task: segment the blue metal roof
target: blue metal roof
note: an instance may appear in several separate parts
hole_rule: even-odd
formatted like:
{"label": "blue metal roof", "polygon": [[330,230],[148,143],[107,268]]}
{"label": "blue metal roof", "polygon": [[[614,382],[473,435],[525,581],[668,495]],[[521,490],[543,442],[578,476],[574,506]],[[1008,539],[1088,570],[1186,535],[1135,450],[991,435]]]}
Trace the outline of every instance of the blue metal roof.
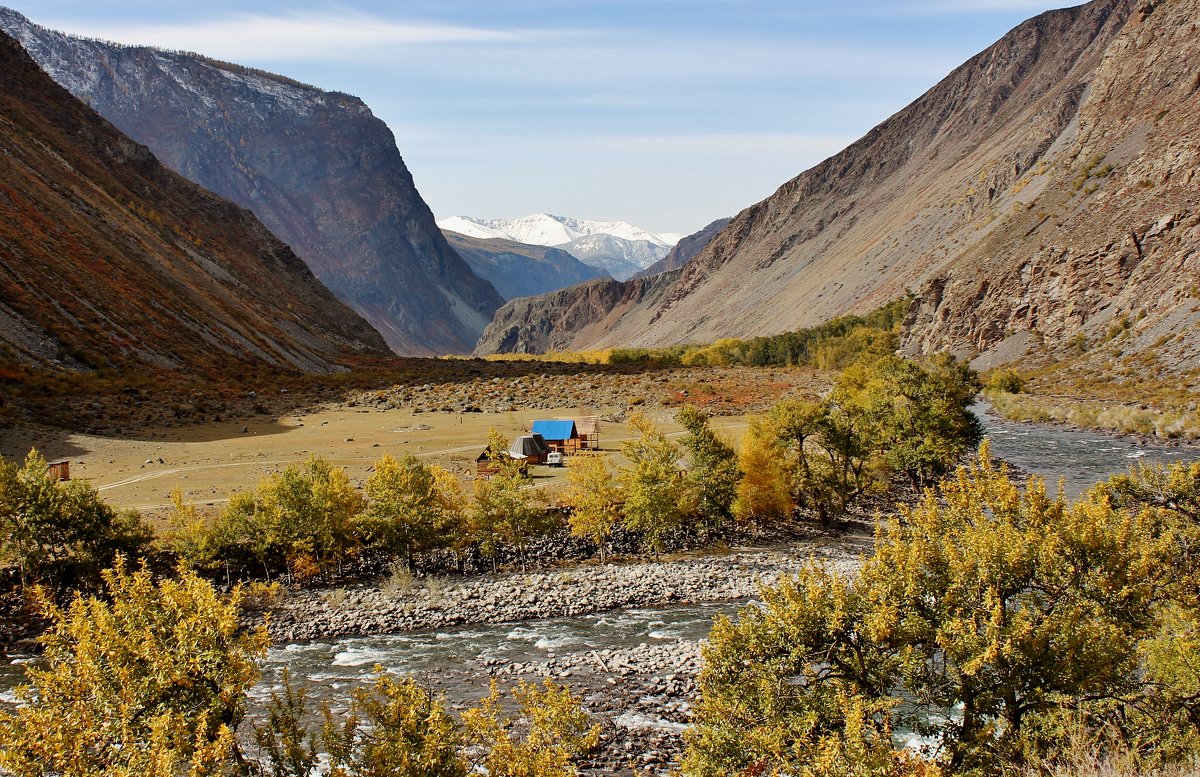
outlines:
{"label": "blue metal roof", "polygon": [[574,420],[538,420],[533,422],[532,433],[539,434],[547,440],[565,440],[574,438],[578,436],[576,430]]}

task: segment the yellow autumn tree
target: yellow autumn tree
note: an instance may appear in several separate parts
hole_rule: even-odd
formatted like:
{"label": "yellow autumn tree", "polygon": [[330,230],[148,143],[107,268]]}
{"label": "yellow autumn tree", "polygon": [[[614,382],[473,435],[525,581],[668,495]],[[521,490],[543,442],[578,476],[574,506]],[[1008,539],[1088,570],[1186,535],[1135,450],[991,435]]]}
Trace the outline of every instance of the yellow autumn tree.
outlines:
{"label": "yellow autumn tree", "polygon": [[606,557],[607,542],[621,514],[621,494],[605,458],[597,456],[576,456],[571,459],[567,474],[568,488],[563,494],[563,501],[571,510],[569,525],[573,536],[589,539],[598,547],[602,564]]}
{"label": "yellow autumn tree", "polygon": [[[517,719],[510,718],[502,704],[503,693],[493,680],[488,696],[462,716],[468,742],[482,748],[485,754],[480,763],[491,777],[571,777],[576,773],[573,764],[574,759],[594,749],[599,744],[600,726],[592,724],[579,699],[567,688],[546,679],[542,685],[520,682],[511,692],[517,704]],[[523,722],[519,729],[514,723]]]}
{"label": "yellow autumn tree", "polygon": [[[1166,757],[1185,759],[1200,752],[1195,731],[1197,674],[1188,666],[1196,656],[1199,562],[1191,550],[1200,539],[1195,526],[1166,510],[1141,503],[1119,508],[1100,488],[1072,504],[1048,497],[1042,480],[1031,479],[1020,487],[991,459],[985,443],[975,461],[878,528],[874,551],[854,580],[814,564],[798,576],[761,589],[761,604],[745,608],[736,619],[718,618],[704,652],[700,702],[686,740],[685,774],[703,777],[751,772],[762,775],[839,773],[816,760],[824,753],[852,759],[848,774],[894,774],[889,764],[908,770],[900,754],[889,754],[892,727],[901,727],[940,743],[936,766],[949,774],[998,775],[1056,747],[1072,720],[1118,730],[1122,739],[1147,747],[1149,766]],[[1157,491],[1133,485],[1122,489],[1125,495]]]}
{"label": "yellow autumn tree", "polygon": [[427,465],[412,455],[405,455],[399,461],[388,454],[376,462],[374,471],[364,485],[369,505],[357,525],[369,545],[404,555],[411,568],[414,551],[451,544],[457,537],[464,506],[463,496],[453,475],[440,467]]}
{"label": "yellow autumn tree", "polygon": [[769,523],[787,519],[795,507],[788,485],[788,477],[785,465],[785,452],[777,445],[775,437],[765,431],[762,419],[753,419],[742,441],[739,452],[739,468],[742,476],[738,483],[733,509],[734,516],[740,521],[753,521],[761,523]]}
{"label": "yellow autumn tree", "polygon": [[245,714],[246,693],[259,676],[255,659],[264,656],[268,642],[265,627],[243,632],[238,619],[238,590],[228,599],[218,598],[210,584],[184,568],[177,579],[154,580],[146,567],[130,574],[121,561],[105,574],[106,598],[77,596],[65,609],[46,601],[42,606],[52,625],[42,639],[45,650],[42,665],[27,669],[30,684],[17,690],[21,706],[11,713],[0,713],[0,773],[23,777],[57,774],[66,777],[165,777],[224,774],[240,757],[234,731]]}

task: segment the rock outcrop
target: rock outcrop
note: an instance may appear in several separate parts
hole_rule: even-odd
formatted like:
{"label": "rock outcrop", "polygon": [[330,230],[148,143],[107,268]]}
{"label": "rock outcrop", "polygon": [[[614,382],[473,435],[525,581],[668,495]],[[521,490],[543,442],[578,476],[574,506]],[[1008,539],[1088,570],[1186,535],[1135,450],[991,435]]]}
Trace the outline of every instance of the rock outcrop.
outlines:
{"label": "rock outcrop", "polygon": [[[1017,181],[1046,180],[1033,195],[1007,194],[1011,205],[986,237],[963,252],[924,287],[911,312],[907,346],[910,352],[947,349],[1000,361],[1045,349],[1075,356],[1091,350],[1095,369],[1112,369],[1113,358],[1142,358],[1159,370],[1184,371],[1200,367],[1200,304],[1200,68],[1200,1],[1177,0],[1173,2],[1139,3],[1119,36],[1107,47],[1069,128],[1039,163],[1046,171]],[[1119,338],[1110,349],[1093,348]]]}
{"label": "rock outcrop", "polygon": [[[1040,348],[1101,339],[1112,324],[1142,316],[1133,347],[1145,349],[1190,325],[1200,188],[1195,183],[1200,108],[1197,103],[1198,1],[1095,0],[1084,6],[1045,13],[1020,25],[851,146],[782,186],[773,196],[741,212],[687,266],[660,277],[605,289],[600,305],[595,286],[504,307],[482,340],[478,353],[504,346],[508,350],[666,344],[775,333],[813,324],[844,313],[861,313],[911,291],[918,295],[904,343],[911,352],[948,348],[969,356],[996,349],[1014,334]],[[1173,365],[1200,366],[1194,337],[1175,336]]]}
{"label": "rock outcrop", "polygon": [[118,377],[167,370],[218,383],[232,371],[332,372],[356,358],[385,356],[386,344],[369,324],[335,299],[296,255],[246,211],[214,195],[162,166],[147,148],[132,141],[50,79],[12,38],[0,32],[0,382],[21,380],[26,370],[78,371],[106,369]]}
{"label": "rock outcrop", "polygon": [[538,295],[597,278],[607,277],[607,273],[584,263],[566,251],[558,248],[526,244],[502,239],[479,239],[444,230],[445,235],[452,248],[461,256],[478,276],[490,282],[505,300],[521,297]]}
{"label": "rock outcrop", "polygon": [[697,232],[681,239],[665,257],[646,269],[636,274],[634,278],[649,277],[667,271],[681,268],[697,256],[719,231],[725,228],[733,218],[721,218],[712,222]]}
{"label": "rock outcrop", "polygon": [[148,146],[162,162],[193,181],[254,212],[265,225],[296,252],[336,295],[370,321],[398,354],[421,355],[469,351],[502,300],[492,285],[476,276],[446,242],[417,191],[388,128],[358,98],[301,84],[286,78],[189,54],[122,46],[71,37],[33,25],[17,12],[0,8],[0,27],[19,40],[34,58],[53,78],[135,140]]}

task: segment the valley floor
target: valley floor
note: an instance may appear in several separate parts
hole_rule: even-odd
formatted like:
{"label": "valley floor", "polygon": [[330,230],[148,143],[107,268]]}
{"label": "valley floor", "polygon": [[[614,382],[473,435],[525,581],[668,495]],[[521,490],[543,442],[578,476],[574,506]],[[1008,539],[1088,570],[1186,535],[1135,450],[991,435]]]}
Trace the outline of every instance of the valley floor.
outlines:
{"label": "valley floor", "polygon": [[[630,435],[624,422],[634,410],[645,412],[669,433],[679,433],[673,416],[682,400],[696,403],[714,415],[713,426],[736,442],[750,416],[786,396],[813,396],[828,384],[828,378],[813,370],[728,368],[652,369],[634,372],[569,365],[484,364],[485,376],[458,375],[435,359],[429,372],[399,382],[383,381],[380,388],[313,392],[308,401],[293,394],[259,392],[253,397],[194,399],[178,423],[172,407],[181,404],[177,398],[123,397],[107,412],[125,424],[119,432],[92,418],[102,431],[86,432],[29,424],[0,429],[0,456],[19,461],[34,447],[50,461],[69,459],[73,478],[90,480],[108,503],[154,515],[171,507],[170,492],[178,487],[186,500],[217,510],[233,492],[252,488],[264,477],[316,455],[345,468],[358,485],[386,452],[395,456],[410,453],[455,473],[466,483],[473,477],[476,457],[485,447],[492,427],[508,437],[527,433],[534,420],[595,414],[601,418],[601,448],[619,457],[620,443]],[[534,482],[553,490],[563,482],[562,468],[536,467]]]}

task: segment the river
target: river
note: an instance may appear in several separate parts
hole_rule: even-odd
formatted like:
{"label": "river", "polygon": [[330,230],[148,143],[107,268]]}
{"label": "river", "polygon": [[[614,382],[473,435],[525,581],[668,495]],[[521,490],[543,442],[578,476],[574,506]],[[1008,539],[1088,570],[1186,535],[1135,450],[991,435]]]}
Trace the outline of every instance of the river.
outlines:
{"label": "river", "polygon": [[[678,692],[690,690],[698,649],[716,613],[734,613],[745,601],[630,609],[589,615],[494,625],[478,625],[434,631],[322,640],[272,647],[264,661],[263,680],[251,695],[262,701],[279,686],[285,668],[317,698],[343,704],[351,690],[369,679],[377,667],[413,674],[443,694],[459,709],[485,695],[492,676],[536,678],[550,676],[583,688],[589,708],[608,711],[616,731],[624,727],[628,754],[662,747],[665,761],[679,745],[677,737],[689,708]],[[1007,422],[991,414],[983,403],[973,406],[992,442],[993,455],[1031,473],[1044,476],[1053,492],[1061,475],[1067,497],[1072,498],[1097,481],[1140,462],[1200,461],[1200,448],[1153,445],[1128,438],[1056,427]],[[10,689],[20,678],[27,655],[0,664],[0,700],[13,700]]]}

